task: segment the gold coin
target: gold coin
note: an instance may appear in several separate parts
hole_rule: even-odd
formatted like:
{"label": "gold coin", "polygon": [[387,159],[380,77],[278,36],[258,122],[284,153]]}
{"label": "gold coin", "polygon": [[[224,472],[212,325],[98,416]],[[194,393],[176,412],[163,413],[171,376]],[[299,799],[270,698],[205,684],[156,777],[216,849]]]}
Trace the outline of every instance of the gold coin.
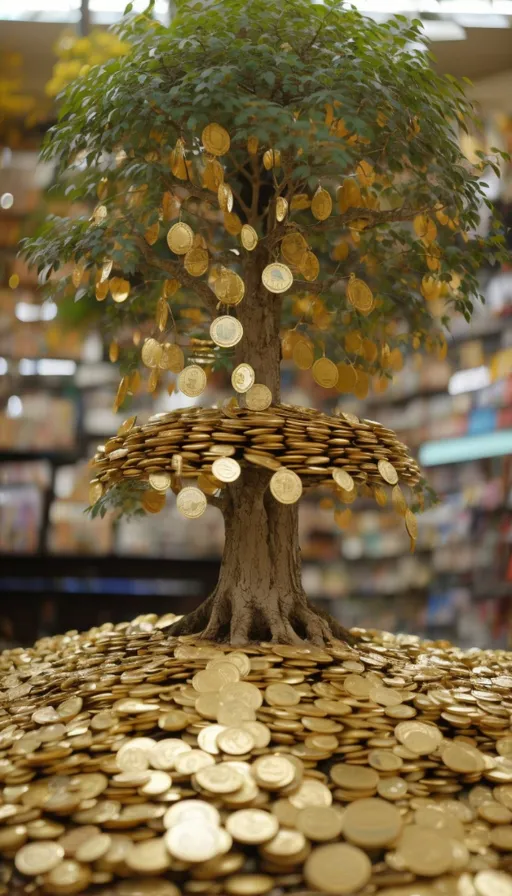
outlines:
{"label": "gold coin", "polygon": [[322,221],[326,220],[330,215],[332,211],[332,199],[328,191],[320,187],[319,187],[313,197],[311,204],[311,211],[313,215],[317,220]]}
{"label": "gold coin", "polygon": [[217,191],[218,201],[220,209],[227,213],[231,213],[233,206],[234,202],[233,195],[231,188],[226,183],[221,183],[219,186]]}
{"label": "gold coin", "polygon": [[209,262],[209,258],[208,251],[200,247],[196,248],[192,247],[185,255],[184,260],[184,266],[188,273],[197,277],[201,276],[208,270]]}
{"label": "gold coin", "polygon": [[215,764],[215,760],[212,755],[198,749],[193,749],[188,752],[181,753],[176,756],[174,767],[176,772],[181,775],[193,775],[201,769]]}
{"label": "gold coin", "polygon": [[288,212],[288,202],[284,197],[280,196],[276,200],[276,218],[278,222],[282,222],[285,218]]}
{"label": "gold coin", "polygon": [[264,152],[263,157],[263,163],[266,170],[270,170],[274,167],[279,167],[281,163],[281,155],[280,150],[269,149]]}
{"label": "gold coin", "polygon": [[349,301],[355,309],[364,315],[368,315],[373,310],[374,304],[374,299],[372,291],[364,281],[351,275],[346,290]]}
{"label": "gold coin", "polygon": [[295,807],[299,809],[312,805],[319,806],[330,806],[332,803],[332,794],[328,787],[320,781],[313,779],[304,779],[296,791],[291,794],[288,801]]}
{"label": "gold coin", "polygon": [[122,278],[114,277],[109,282],[109,287],[113,300],[117,303],[123,303],[128,298],[130,291],[130,282]]}
{"label": "gold coin", "polygon": [[490,869],[478,871],[473,880],[474,887],[478,896],[512,896],[512,876],[504,872]]}
{"label": "gold coin", "polygon": [[158,837],[139,843],[134,843],[132,847],[127,853],[125,859],[126,866],[131,869],[141,874],[145,873],[155,875],[164,873],[171,865],[171,856],[167,846],[165,837]]}
{"label": "gold coin", "polygon": [[178,493],[176,501],[179,512],[184,516],[191,519],[195,519],[199,517],[206,511],[207,501],[205,494],[198,488],[191,486],[187,486]]}
{"label": "gold coin", "polygon": [[146,512],[153,513],[157,513],[161,511],[165,505],[166,499],[165,492],[158,492],[152,489],[148,489],[143,492],[141,500],[142,507]]}
{"label": "gold coin", "polygon": [[274,888],[274,878],[269,875],[252,873],[248,874],[245,873],[240,875],[234,874],[225,879],[224,888],[226,893],[232,896],[263,896]]}
{"label": "gold coin", "polygon": [[274,706],[292,706],[300,703],[300,695],[297,689],[285,683],[276,682],[268,685],[265,691],[265,699],[268,704]]}
{"label": "gold coin", "polygon": [[354,801],[345,808],[342,825],[344,838],[356,845],[368,849],[377,849],[393,843],[399,835],[402,828],[402,818],[398,809],[390,803],[378,798],[368,798]]}
{"label": "gold coin", "polygon": [[282,293],[289,289],[293,282],[293,276],[291,270],[285,265],[277,262],[267,265],[264,269],[261,278],[264,286],[270,292],[278,294]]}
{"label": "gold coin", "polygon": [[404,829],[400,838],[397,849],[407,868],[416,874],[428,877],[438,876],[449,871],[452,865],[452,854],[450,837],[431,829],[414,825],[410,825]]}
{"label": "gold coin", "polygon": [[227,817],[226,822],[226,828],[229,833],[236,841],[246,844],[262,844],[276,836],[279,826],[277,818],[273,815],[261,809],[250,808],[236,811]]}
{"label": "gold coin", "polygon": [[183,369],[185,360],[183,351],[180,346],[167,342],[163,344],[160,358],[158,362],[158,368],[171,371],[175,373],[180,373]]}
{"label": "gold coin", "polygon": [[[303,834],[297,830],[282,828],[278,832],[274,838],[264,844],[261,850],[266,857],[281,859],[293,858],[302,852],[305,848],[307,844],[306,840]],[[273,810],[277,803],[273,803]]]}
{"label": "gold coin", "polygon": [[441,745],[443,738],[441,731],[435,726],[414,720],[402,722],[396,725],[394,731],[396,739],[405,746],[413,753],[420,755],[431,753]]}
{"label": "gold coin", "polygon": [[253,251],[256,247],[258,243],[258,236],[256,230],[250,225],[244,224],[241,230],[241,240],[243,247],[249,251]]}
{"label": "gold coin", "polygon": [[225,211],[223,219],[224,227],[229,234],[236,236],[241,232],[242,228],[242,223],[238,215],[233,212],[229,212]]}
{"label": "gold coin", "polygon": [[377,792],[382,798],[390,800],[398,800],[404,798],[407,793],[407,783],[404,779],[397,777],[389,777],[380,780],[377,787]]}
{"label": "gold coin", "polygon": [[411,538],[415,540],[417,538],[418,528],[417,521],[415,516],[413,512],[408,508],[405,513],[405,524],[407,531]]}
{"label": "gold coin", "polygon": [[210,803],[200,799],[185,799],[176,803],[168,809],[163,818],[164,827],[167,829],[184,822],[203,822],[210,825],[218,827],[220,824],[220,816],[218,810]]}
{"label": "gold coin", "polygon": [[368,762],[371,767],[378,771],[388,772],[395,771],[401,768],[403,764],[403,760],[389,749],[372,749],[368,755]]}
{"label": "gold coin", "polygon": [[379,780],[379,775],[373,768],[369,768],[362,766],[354,766],[347,763],[338,763],[330,768],[330,774],[332,779],[336,785],[346,790],[365,791],[375,791]]}
{"label": "gold coin", "polygon": [[446,745],[442,752],[442,761],[446,766],[454,771],[464,774],[471,774],[483,771],[486,767],[484,755],[475,747],[469,743],[459,742],[454,742]]}
{"label": "gold coin", "polygon": [[331,893],[340,896],[351,893],[360,889],[370,880],[372,868],[370,860],[362,850],[347,844],[327,844],[314,849],[305,862],[303,871],[306,882],[313,889],[325,893]]}
{"label": "gold coin", "polygon": [[292,762],[286,756],[272,755],[264,755],[255,760],[251,768],[254,776],[258,784],[263,788],[267,790],[279,790],[292,783],[295,777],[295,768]]}
{"label": "gold coin", "polygon": [[355,484],[353,479],[351,475],[343,469],[339,468],[334,468],[332,472],[332,476],[337,486],[344,489],[345,491],[350,492],[354,489]]}
{"label": "gold coin", "polygon": [[233,387],[237,392],[242,394],[246,392],[254,385],[255,379],[255,372],[251,365],[245,362],[243,362],[234,369],[231,376],[231,382]]}
{"label": "gold coin", "polygon": [[314,360],[314,352],[312,346],[304,339],[300,339],[295,345],[292,352],[293,359],[298,368],[304,370],[309,369],[312,367]]}
{"label": "gold coin", "polygon": [[294,265],[298,265],[307,250],[307,243],[301,234],[297,232],[286,234],[281,243],[281,254],[287,262]]}
{"label": "gold coin", "polygon": [[241,472],[240,464],[235,459],[227,457],[220,457],[212,463],[212,472],[216,479],[222,482],[233,482],[240,476]]}
{"label": "gold coin", "polygon": [[332,807],[318,806],[307,806],[299,811],[296,822],[296,828],[312,841],[327,841],[338,837],[342,830],[343,826],[342,815]]}
{"label": "gold coin", "polygon": [[194,234],[190,226],[182,222],[178,222],[171,227],[167,235],[167,241],[169,248],[174,254],[185,255],[189,252],[193,245]]}
{"label": "gold coin", "polygon": [[324,388],[332,388],[336,385],[338,378],[338,369],[335,363],[325,357],[323,357],[314,362],[312,369],[313,377],[318,384]]}
{"label": "gold coin", "polygon": [[217,297],[222,303],[230,305],[237,305],[243,298],[245,291],[244,283],[240,276],[234,272],[223,267],[213,284],[213,288]]}
{"label": "gold coin", "polygon": [[281,468],[273,474],[269,484],[272,494],[277,501],[284,504],[291,504],[297,502],[302,494],[302,483],[299,476],[291,470]]}
{"label": "gold coin", "polygon": [[396,470],[392,464],[388,461],[381,458],[378,462],[378,469],[380,474],[384,481],[391,485],[395,485],[398,481],[398,475]]}
{"label": "gold coin", "polygon": [[145,366],[149,368],[157,368],[162,355],[162,345],[155,339],[151,337],[144,341],[141,352],[141,359]]}
{"label": "gold coin", "polygon": [[225,702],[229,700],[238,700],[246,704],[254,709],[259,709],[263,703],[263,699],[260,691],[256,686],[246,682],[235,682],[235,683],[224,686],[222,690],[222,701]]}
{"label": "gold coin", "polygon": [[90,505],[94,505],[102,496],[104,491],[102,483],[98,479],[94,479],[90,481],[88,494],[89,500]]}
{"label": "gold coin", "polygon": [[46,873],[50,871],[58,865],[64,858],[65,853],[63,848],[59,843],[52,841],[41,841],[27,844],[20,849],[16,854],[15,859],[15,864],[18,871],[27,876],[34,876]]}
{"label": "gold coin", "polygon": [[251,410],[259,411],[264,410],[270,406],[272,402],[272,394],[270,390],[266,385],[256,383],[250,387],[246,394],[246,406]]}
{"label": "gold coin", "polygon": [[[197,783],[203,789],[212,793],[225,794],[238,790],[243,785],[243,779],[242,775],[226,763],[222,763],[217,765],[202,768],[194,776]],[[228,831],[233,836],[232,832],[228,826]]]}
{"label": "gold coin", "polygon": [[68,894],[83,892],[87,889],[91,879],[92,873],[90,868],[86,865],[81,864],[73,859],[65,859],[45,875],[43,882],[44,890],[50,893]]}
{"label": "gold coin", "polygon": [[167,830],[164,836],[167,848],[172,857],[189,863],[203,862],[213,858],[220,853],[220,847],[219,828],[202,820],[197,819],[193,821],[184,820]]}
{"label": "gold coin", "polygon": [[404,516],[408,508],[406,500],[402,491],[399,485],[395,485],[392,491],[391,498],[392,496],[392,501],[395,511],[401,515]]}
{"label": "gold coin", "polygon": [[78,846],[74,856],[77,861],[87,863],[96,861],[107,852],[112,843],[112,838],[107,834],[101,833],[96,835],[91,836]]}
{"label": "gold coin", "polygon": [[221,156],[228,152],[230,147],[230,137],[226,129],[217,123],[212,122],[203,129],[201,139],[206,151],[215,156]]}
{"label": "gold coin", "polygon": [[188,365],[180,373],[178,377],[177,383],[179,390],[189,397],[195,397],[201,394],[204,390],[206,385],[207,379],[205,371],[197,365]]}
{"label": "gold coin", "polygon": [[165,472],[160,472],[158,473],[151,473],[149,476],[149,483],[154,490],[165,492],[170,488],[171,482],[171,477],[169,473]]}
{"label": "gold coin", "polygon": [[243,338],[243,327],[240,321],[236,318],[230,315],[224,315],[214,319],[211,324],[210,329],[210,337],[216,344],[222,347],[233,347]]}
{"label": "gold coin", "polygon": [[317,279],[320,271],[320,265],[317,256],[311,251],[306,251],[299,262],[299,268],[305,279],[309,282],[313,281]]}
{"label": "gold coin", "polygon": [[248,730],[232,726],[226,728],[217,736],[217,744],[223,752],[231,755],[240,756],[251,752],[254,747],[254,739]]}

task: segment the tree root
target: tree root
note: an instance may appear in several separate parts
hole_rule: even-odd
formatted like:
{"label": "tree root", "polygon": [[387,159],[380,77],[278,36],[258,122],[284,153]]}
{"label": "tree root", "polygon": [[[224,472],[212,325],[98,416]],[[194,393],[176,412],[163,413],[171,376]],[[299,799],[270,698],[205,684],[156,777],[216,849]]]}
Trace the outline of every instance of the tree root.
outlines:
{"label": "tree root", "polygon": [[313,606],[307,599],[304,593],[280,596],[269,594],[267,599],[247,595],[243,593],[227,594],[218,589],[195,610],[181,618],[167,630],[171,636],[197,634],[201,639],[228,643],[234,646],[269,641],[273,643],[304,645],[309,643],[323,647],[336,639],[352,645],[356,643],[356,638],[327,613]]}

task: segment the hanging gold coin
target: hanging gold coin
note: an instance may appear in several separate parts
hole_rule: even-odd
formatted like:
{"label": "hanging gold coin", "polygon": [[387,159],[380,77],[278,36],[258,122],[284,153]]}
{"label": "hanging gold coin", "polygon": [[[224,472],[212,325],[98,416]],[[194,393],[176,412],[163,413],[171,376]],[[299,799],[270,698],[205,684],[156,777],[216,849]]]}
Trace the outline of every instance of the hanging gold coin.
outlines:
{"label": "hanging gold coin", "polygon": [[177,292],[181,285],[177,279],[166,279],[163,284],[163,297],[167,299],[170,298]]}
{"label": "hanging gold coin", "polygon": [[192,248],[194,235],[191,227],[183,222],[178,222],[171,227],[167,235],[167,242],[170,249],[174,254],[184,255]]}
{"label": "hanging gold coin", "polygon": [[322,357],[315,362],[312,368],[313,377],[318,384],[325,388],[333,388],[336,384],[338,380],[338,369],[335,363],[326,357]]}
{"label": "hanging gold coin", "polygon": [[316,280],[318,276],[320,269],[319,261],[315,254],[311,251],[308,251],[304,253],[299,264],[299,268],[305,279],[309,282]]}
{"label": "hanging gold coin", "polygon": [[146,512],[153,513],[157,513],[161,511],[165,505],[166,499],[165,492],[159,492],[152,489],[148,489],[143,492],[143,495],[141,501],[142,506]]}
{"label": "hanging gold coin", "polygon": [[162,296],[158,299],[155,314],[155,321],[156,325],[161,332],[165,330],[168,318],[169,310],[167,302],[165,298]]}
{"label": "hanging gold coin", "polygon": [[217,193],[219,185],[223,182],[224,176],[224,172],[222,166],[217,159],[211,158],[207,160],[202,177],[204,187],[212,192]]}
{"label": "hanging gold coin", "polygon": [[167,472],[154,472],[149,474],[149,483],[154,490],[161,492],[166,492],[170,488],[171,482],[171,475]]}
{"label": "hanging gold coin", "polygon": [[102,483],[97,479],[92,479],[89,484],[89,493],[88,491],[89,502],[91,506],[95,504],[102,496],[104,491]]}
{"label": "hanging gold coin", "polygon": [[239,393],[245,393],[254,385],[255,379],[255,371],[250,364],[243,362],[234,369],[231,376],[232,387]]}
{"label": "hanging gold coin", "polygon": [[104,301],[108,295],[109,287],[109,282],[100,282],[96,284],[95,290],[95,294],[97,301]]}
{"label": "hanging gold coin", "polygon": [[275,499],[281,503],[286,504],[292,504],[297,502],[302,494],[302,483],[300,477],[293,471],[285,468],[281,468],[273,474],[269,483],[271,492]]}
{"label": "hanging gold coin", "polygon": [[112,271],[113,267],[113,260],[109,259],[103,263],[101,269],[100,278],[100,282],[102,283],[108,280]]}
{"label": "hanging gold coin", "polygon": [[391,498],[392,496],[392,501],[395,511],[403,517],[408,509],[406,500],[404,495],[399,485],[395,485],[392,491]]}
{"label": "hanging gold coin", "polygon": [[149,394],[154,393],[158,385],[160,373],[158,367],[152,369],[148,381],[147,390]]}
{"label": "hanging gold coin", "polygon": [[146,367],[154,369],[154,368],[158,367],[162,354],[162,345],[154,338],[150,337],[145,340],[141,352],[141,358],[143,363]]}
{"label": "hanging gold coin", "polygon": [[293,276],[290,270],[287,266],[280,263],[273,263],[266,266],[262,273],[262,283],[268,291],[279,294],[284,292],[289,289],[293,282]]}
{"label": "hanging gold coin", "polygon": [[356,177],[361,185],[367,187],[372,185],[375,180],[375,172],[372,164],[365,160],[361,160],[356,169]]}
{"label": "hanging gold coin", "polygon": [[297,367],[302,370],[306,370],[311,368],[314,362],[314,352],[310,343],[304,339],[300,339],[295,345],[292,352],[292,357]]}
{"label": "hanging gold coin", "polygon": [[218,188],[217,194],[218,196],[218,201],[220,209],[224,211],[231,212],[233,208],[233,194],[230,187],[226,183],[221,183]]}
{"label": "hanging gold coin", "polygon": [[244,283],[241,277],[236,273],[225,268],[222,268],[214,280],[213,289],[218,299],[223,303],[229,305],[237,305],[243,298],[245,291]]}
{"label": "hanging gold coin", "polygon": [[236,213],[232,212],[224,212],[224,226],[227,232],[231,235],[235,236],[239,234],[242,229],[242,225],[241,221],[239,217]]}
{"label": "hanging gold coin", "polygon": [[276,200],[276,218],[278,222],[282,222],[285,218],[288,212],[288,202],[284,197],[280,196]]}
{"label": "hanging gold coin", "polygon": [[272,399],[272,394],[269,388],[265,385],[256,383],[246,392],[246,406],[251,410],[257,411],[266,409],[271,405]]}
{"label": "hanging gold coin", "polygon": [[191,276],[200,277],[208,270],[209,260],[209,256],[207,250],[200,248],[196,248],[192,247],[186,254],[184,258],[184,267]]}
{"label": "hanging gold coin", "polygon": [[394,466],[388,461],[384,459],[380,459],[378,463],[378,469],[380,474],[384,481],[391,485],[396,485],[398,481],[398,474]]}
{"label": "hanging gold coin", "polygon": [[235,317],[228,315],[223,315],[213,320],[210,327],[210,337],[217,345],[227,348],[232,347],[238,343],[243,338],[243,327],[240,321]]}
{"label": "hanging gold coin", "polygon": [[241,468],[239,463],[234,458],[226,457],[220,457],[212,463],[212,472],[216,479],[222,482],[229,483],[238,479],[241,473]]}
{"label": "hanging gold coin", "polygon": [[415,541],[417,537],[418,531],[418,527],[416,518],[413,512],[408,508],[405,513],[405,525],[408,533],[413,541]]}
{"label": "hanging gold coin", "polygon": [[348,492],[351,492],[354,488],[355,483],[351,475],[346,471],[340,468],[334,468],[332,472],[332,476],[337,486],[343,489]]}
{"label": "hanging gold coin", "polygon": [[374,299],[372,291],[364,281],[351,274],[346,290],[349,301],[355,309],[364,315],[368,315],[373,310],[374,304]]}
{"label": "hanging gold coin", "polygon": [[273,168],[278,168],[281,164],[281,154],[279,150],[268,149],[263,155],[263,163],[266,170],[270,170]]}
{"label": "hanging gold coin", "polygon": [[304,210],[309,208],[311,204],[311,201],[307,193],[298,193],[293,196],[291,200],[291,208],[293,211],[298,210]]}
{"label": "hanging gold coin", "polygon": [[205,512],[207,504],[206,496],[199,488],[192,486],[187,486],[178,493],[176,501],[179,512],[188,519],[195,519],[199,517]]}
{"label": "hanging gold coin", "polygon": [[127,299],[130,293],[130,282],[122,278],[114,277],[109,282],[109,287],[113,300],[117,303],[122,303]]}
{"label": "hanging gold coin", "polygon": [[249,251],[253,251],[258,243],[258,236],[256,230],[250,225],[244,224],[241,231],[241,240],[243,247]]}
{"label": "hanging gold coin", "polygon": [[216,156],[220,156],[228,152],[230,147],[230,138],[229,134],[225,128],[218,124],[213,122],[208,125],[203,129],[201,139],[206,151]]}
{"label": "hanging gold coin", "polygon": [[284,259],[290,264],[299,265],[308,248],[307,244],[303,236],[299,232],[294,232],[286,235],[281,242],[281,253]]}
{"label": "hanging gold coin", "polygon": [[206,375],[203,369],[197,365],[189,365],[182,370],[178,376],[177,385],[181,392],[189,397],[196,397],[204,391],[206,385],[207,379]]}
{"label": "hanging gold coin", "polygon": [[258,152],[259,141],[256,136],[249,136],[247,143],[247,150],[250,155],[254,155]]}
{"label": "hanging gold coin", "polygon": [[185,362],[184,354],[180,346],[172,343],[167,342],[161,347],[162,349],[161,356],[158,362],[159,369],[168,370],[175,373],[179,373],[183,370]]}
{"label": "hanging gold coin", "polygon": [[329,217],[332,211],[332,199],[328,191],[320,187],[319,187],[313,197],[311,204],[311,211],[314,217],[319,221],[324,221]]}
{"label": "hanging gold coin", "polygon": [[159,221],[155,221],[145,232],[144,237],[149,246],[153,246],[157,242],[159,235],[159,227],[160,229]]}

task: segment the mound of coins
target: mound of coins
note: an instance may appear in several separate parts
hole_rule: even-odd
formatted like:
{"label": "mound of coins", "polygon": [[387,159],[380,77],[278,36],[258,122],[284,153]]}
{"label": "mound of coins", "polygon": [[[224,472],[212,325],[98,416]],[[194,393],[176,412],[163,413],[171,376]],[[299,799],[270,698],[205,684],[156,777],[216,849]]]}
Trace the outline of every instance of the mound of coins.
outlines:
{"label": "mound of coins", "polygon": [[322,893],[352,896],[512,896],[512,654],[503,651],[461,650],[445,642],[423,642],[414,636],[352,630],[359,640],[355,648],[336,641],[326,649],[265,643],[238,649],[166,633],[177,617],[147,614],[130,622],[41,639],[32,648],[17,648],[0,654],[0,894],[96,894],[100,896],[179,896],[185,894],[316,896]]}
{"label": "mound of coins", "polygon": [[[297,483],[293,493],[296,501],[305,489],[315,486],[331,486],[342,500],[347,492],[353,497],[359,492],[372,495],[380,502],[388,500],[384,489],[389,488],[393,506],[405,519],[405,524],[413,542],[416,537],[416,520],[400,487],[414,488],[420,481],[420,470],[405,446],[391,430],[373,421],[361,420],[350,414],[330,416],[314,410],[285,405],[267,406],[271,399],[267,387],[253,382],[254,372],[250,366],[242,364],[235,369],[237,389],[246,392],[247,408],[227,407],[222,409],[192,408],[154,415],[144,425],[137,425],[134,417],[124,422],[116,435],[99,448],[93,460],[94,476],[90,494],[95,500],[111,487],[130,479],[150,485],[153,477],[176,470],[176,457],[180,458],[181,479],[196,479],[202,475],[211,476],[213,465],[219,456],[233,458],[241,466],[262,467],[272,471],[292,472],[290,479]],[[195,380],[205,374],[198,366],[188,366],[181,372],[180,378],[191,376],[191,394],[197,394],[204,384]],[[277,501],[285,492],[272,489]],[[329,359],[320,359],[316,364],[331,365]],[[287,502],[291,492],[286,490]]]}

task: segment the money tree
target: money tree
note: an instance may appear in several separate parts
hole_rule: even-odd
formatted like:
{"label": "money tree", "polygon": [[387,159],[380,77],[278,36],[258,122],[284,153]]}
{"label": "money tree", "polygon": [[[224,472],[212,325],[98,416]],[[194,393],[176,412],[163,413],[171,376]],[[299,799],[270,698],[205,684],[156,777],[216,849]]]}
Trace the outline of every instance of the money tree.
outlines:
{"label": "money tree", "polygon": [[170,489],[186,517],[199,517],[209,502],[220,508],[225,520],[225,549],[217,589],[202,606],[176,623],[171,631],[240,643],[253,639],[320,643],[346,634],[339,624],[310,606],[301,583],[297,501],[306,487],[331,487],[337,513],[359,493],[385,503],[387,490],[413,541],[424,487],[417,465],[391,431],[347,413],[327,414],[280,404],[280,362],[290,358],[331,394],[383,391],[408,351],[446,352],[444,333],[449,307],[469,318],[478,290],[478,269],[500,257],[504,239],[495,227],[486,238],[477,235],[480,206],[486,201],[481,178],[486,165],[499,169],[500,153],[470,167],[459,148],[459,131],[473,126],[472,111],[458,82],[435,72],[418,23],[398,16],[381,25],[334,0],[318,4],[305,0],[204,0],[181,3],[169,28],[156,22],[150,12],[134,17],[129,10],[117,32],[129,53],[86,72],[67,89],[42,155],[55,162],[70,196],[83,211],[68,219],[52,218],[24,250],[54,297],[103,303],[105,335],[122,374],[115,405],[119,410],[138,389],[176,388],[188,396],[199,396],[214,368],[229,368],[234,395],[226,406],[156,415],[141,427],[131,416],[97,453],[92,491],[93,514],[110,508],[160,510]]}

